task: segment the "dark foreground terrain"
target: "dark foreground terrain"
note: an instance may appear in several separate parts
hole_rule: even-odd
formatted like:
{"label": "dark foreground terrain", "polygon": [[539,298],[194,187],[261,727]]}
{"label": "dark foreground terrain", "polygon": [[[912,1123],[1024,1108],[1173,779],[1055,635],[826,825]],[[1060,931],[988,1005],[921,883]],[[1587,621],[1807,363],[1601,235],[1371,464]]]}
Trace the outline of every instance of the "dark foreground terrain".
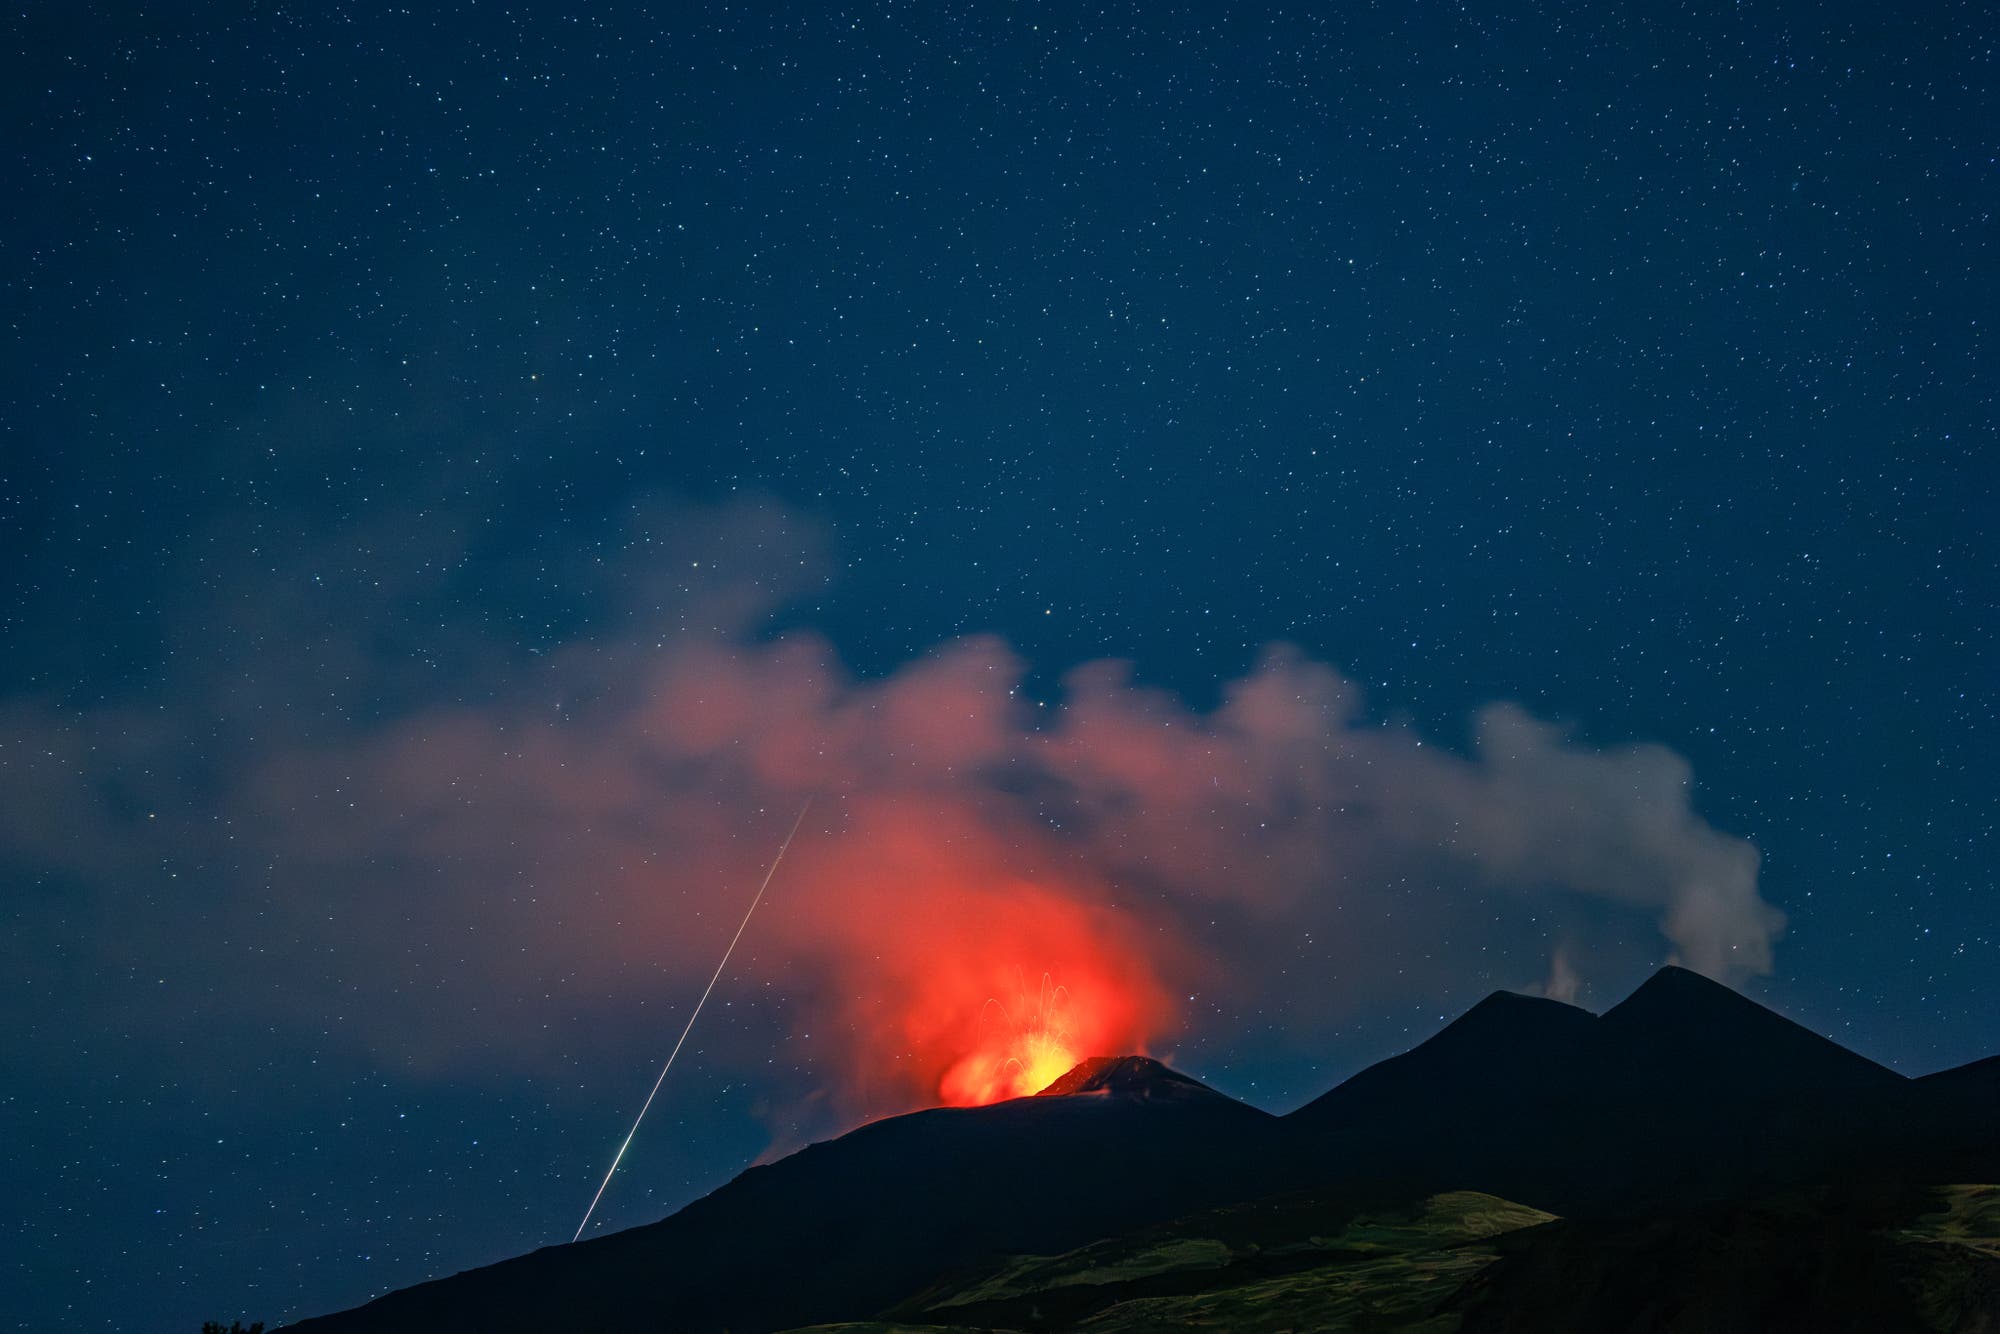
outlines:
{"label": "dark foreground terrain", "polygon": [[1055,1257],[1014,1257],[935,1285],[873,1322],[811,1327],[816,1330],[981,1330],[1131,1332],[1175,1328],[1262,1332],[1309,1330],[1496,1331],[1963,1331],[2000,1329],[2000,1187],[1924,1189],[1902,1198],[1786,1197],[1613,1225],[1563,1220],[1482,1194],[1455,1191],[1398,1209],[1361,1209],[1308,1195],[1215,1211]]}
{"label": "dark foreground terrain", "polygon": [[756,1169],[661,1222],[415,1286],[291,1328],[309,1334],[379,1331],[768,1331],[795,1328],[1085,1330],[2000,1330],[2000,1187],[2000,1138],[2000,1058],[1909,1081],[1696,974],[1668,968],[1602,1017],[1551,1001],[1497,992],[1419,1048],[1366,1070],[1288,1117],[1274,1118],[1141,1057],[1091,1060],[1033,1099],[890,1118]]}

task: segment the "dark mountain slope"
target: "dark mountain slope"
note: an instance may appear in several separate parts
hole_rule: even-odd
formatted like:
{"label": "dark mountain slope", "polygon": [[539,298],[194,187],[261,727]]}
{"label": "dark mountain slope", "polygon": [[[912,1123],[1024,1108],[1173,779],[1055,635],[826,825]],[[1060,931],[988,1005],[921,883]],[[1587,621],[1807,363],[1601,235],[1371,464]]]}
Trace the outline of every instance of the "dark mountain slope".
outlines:
{"label": "dark mountain slope", "polygon": [[1311,1192],[1204,1212],[1054,1257],[1026,1256],[947,1277],[882,1317],[884,1323],[842,1328],[855,1334],[966,1328],[1146,1334],[1165,1329],[1224,1329],[1236,1334],[1289,1334],[1300,1329],[1475,1334],[1581,1330],[1705,1334],[1797,1331],[1801,1334],[1993,1334],[2000,1329],[2000,1186],[1816,1188],[1623,1220],[1562,1220],[1487,1196],[1458,1192],[1386,1211]]}
{"label": "dark mountain slope", "polygon": [[1995,1105],[2000,1105],[2000,1054],[1957,1067],[1938,1072],[1915,1081],[1918,1085],[1950,1097],[1985,1097],[1995,1099]]}
{"label": "dark mountain slope", "polygon": [[[1603,1017],[1547,1000],[1498,992],[1416,1049],[1366,1070],[1281,1122],[1142,1057],[1093,1058],[1037,1096],[977,1109],[937,1109],[883,1121],[749,1172],[665,1221],[581,1244],[554,1248],[389,1295],[363,1308],[296,1326],[320,1334],[360,1331],[767,1330],[824,1321],[865,1319],[965,1268],[1005,1255],[1053,1255],[1200,1211],[1297,1191],[1370,1209],[1474,1190],[1570,1217],[1556,1247],[1506,1281],[1525,1285],[1494,1310],[1537,1310],[1561,1298],[1570,1274],[1643,1292],[1653,1256],[1682,1254],[1688,1283],[1732,1280],[1703,1213],[1715,1203],[1838,1184],[1854,1198],[1892,1197],[1912,1184],[2000,1180],[2000,1057],[1912,1082],[1869,1062],[1713,982],[1669,968]],[[1632,1265],[1585,1242],[1599,1233],[1635,1237]],[[1661,1252],[1641,1225],[1679,1219]],[[1772,1256],[1793,1256],[1786,1224],[1772,1224]],[[1985,1284],[1984,1260],[1952,1261]]]}
{"label": "dark mountain slope", "polygon": [[1967,1181],[2000,1182],[2000,1055],[1911,1081],[1913,1097],[1888,1129],[1907,1147],[1913,1161],[1910,1174],[1926,1181]]}
{"label": "dark mountain slope", "polygon": [[1496,1239],[1501,1259],[1475,1276],[1453,1304],[1465,1334],[1524,1334],[1552,1330],[1684,1331],[1688,1334],[1830,1334],[1852,1331],[1874,1334],[1993,1334],[2000,1326],[2000,1213],[1993,1208],[1994,1187],[1817,1189],[1603,1224],[1565,1221]]}
{"label": "dark mountain slope", "polygon": [[1454,1127],[1470,1113],[1490,1114],[1494,1097],[1504,1091],[1510,1116],[1527,1117],[1553,1112],[1559,1104],[1552,1099],[1594,1055],[1597,1019],[1588,1012],[1559,1002],[1498,991],[1485,999],[1432,1038],[1412,1050],[1369,1067],[1292,1115],[1292,1121],[1331,1129],[1371,1126],[1382,1116],[1418,1115],[1426,1127]]}
{"label": "dark mountain slope", "polygon": [[1231,1101],[1210,1088],[1151,1059],[1138,1056],[1096,1057],[1082,1062],[1035,1096],[1042,1098],[1087,1095],[1112,1096],[1130,1100],[1179,1102],[1217,1099]]}
{"label": "dark mountain slope", "polygon": [[1728,1086],[1741,1095],[1777,1090],[1790,1097],[1807,1088],[1825,1093],[1868,1093],[1902,1084],[1902,1077],[1712,980],[1684,968],[1666,966],[1598,1021],[1599,1040],[1626,1058],[1625,1065],[1692,1087]]}
{"label": "dark mountain slope", "polygon": [[1888,1123],[1909,1082],[1700,975],[1668,967],[1601,1019],[1556,1002],[1498,993],[1419,1048],[1368,1069],[1286,1119],[1304,1158],[1322,1178],[1386,1182],[1411,1195],[1474,1188],[1566,1215],[1711,1199],[1813,1176],[1859,1137]]}
{"label": "dark mountain slope", "polygon": [[[1681,1202],[1713,1199],[1823,1179],[1837,1168],[1894,1171],[1893,1125],[1912,1094],[1909,1080],[1706,978],[1680,968],[1667,968],[1605,1014],[1599,1024],[1600,1059],[1595,1071],[1605,1121],[1591,1141],[1638,1187],[1641,1200]],[[1624,1124],[1609,1138],[1602,1131],[1622,1120]]]}
{"label": "dark mountain slope", "polygon": [[1562,1149],[1587,1072],[1597,1063],[1596,1016],[1559,1002],[1501,992],[1487,998],[1426,1043],[1361,1072],[1285,1119],[1303,1171],[1324,1180],[1359,1185],[1378,1196],[1415,1198],[1451,1189],[1477,1189],[1546,1209],[1545,1198],[1571,1202],[1594,1170]]}
{"label": "dark mountain slope", "polygon": [[[1274,1118],[1148,1062],[1125,1068],[1114,1086],[1086,1095],[1025,1098],[978,1109],[935,1109],[874,1123],[745,1174],[662,1222],[571,1246],[560,1246],[391,1294],[359,1309],[294,1326],[314,1334],[372,1331],[719,1330],[750,1331],[870,1315],[955,1267],[998,1253],[1058,1253],[1096,1239],[1275,1188]],[[1165,1085],[1193,1091],[1169,1097],[1147,1096]]]}

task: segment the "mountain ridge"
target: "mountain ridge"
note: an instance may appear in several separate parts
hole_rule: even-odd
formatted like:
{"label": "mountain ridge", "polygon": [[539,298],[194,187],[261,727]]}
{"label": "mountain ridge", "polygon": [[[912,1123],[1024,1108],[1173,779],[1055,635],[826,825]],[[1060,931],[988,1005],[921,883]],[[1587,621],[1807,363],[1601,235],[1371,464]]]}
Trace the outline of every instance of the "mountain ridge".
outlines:
{"label": "mountain ridge", "polygon": [[1545,999],[1496,992],[1424,1043],[1359,1073],[1284,1118],[1306,1154],[1317,1154],[1322,1172],[1340,1172],[1337,1157],[1368,1161],[1379,1181],[1404,1190],[1476,1189],[1561,1214],[1599,1214],[1711,1199],[1759,1186],[1776,1186],[1824,1172],[1860,1141],[1894,1139],[1897,1118],[1908,1115],[1912,1082],[1719,983],[1683,968],[1668,965],[1601,1016]]}
{"label": "mountain ridge", "polygon": [[1842,1174],[1931,1181],[2000,1179],[1986,1094],[2000,1084],[2000,1057],[1910,1081],[1707,979],[1676,969],[1662,971],[1602,1016],[1546,998],[1496,991],[1414,1048],[1369,1067],[1285,1117],[1273,1117],[1145,1056],[1087,1058],[1037,1094],[977,1108],[934,1108],[880,1120],[752,1170],[659,1222],[403,1289],[358,1308],[292,1326],[312,1334],[411,1329],[525,1334],[542,1328],[769,1330],[874,1315],[950,1271],[995,1255],[1049,1255],[1200,1211],[1310,1187],[1352,1200],[1408,1200],[1472,1190],[1553,1214],[1631,1218]]}
{"label": "mountain ridge", "polygon": [[316,1334],[409,1329],[434,1334],[521,1334],[558,1328],[723,1330],[780,1329],[880,1310],[939,1273],[989,1254],[1054,1252],[1281,1185],[1276,1118],[1149,1061],[1148,1082],[1187,1086],[1192,1096],[1035,1095],[972,1108],[931,1108],[876,1121],[750,1170],[666,1218],[604,1237],[558,1246],[392,1292],[364,1305],[287,1327]]}
{"label": "mountain ridge", "polygon": [[1136,1055],[1118,1057],[1106,1056],[1086,1058],[1032,1097],[1040,1098],[1094,1096],[1108,1096],[1146,1101],[1175,1101],[1207,1097],[1227,1098],[1216,1090],[1152,1058]]}

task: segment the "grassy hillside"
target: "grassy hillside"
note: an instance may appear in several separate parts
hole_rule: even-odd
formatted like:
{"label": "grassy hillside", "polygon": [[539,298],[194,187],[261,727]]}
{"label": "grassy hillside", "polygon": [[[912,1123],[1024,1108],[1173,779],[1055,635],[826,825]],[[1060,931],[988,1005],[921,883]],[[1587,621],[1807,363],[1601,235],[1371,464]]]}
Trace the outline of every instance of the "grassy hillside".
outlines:
{"label": "grassy hillside", "polygon": [[1399,1209],[1364,1209],[1344,1200],[1305,1194],[1218,1210],[1055,1257],[1016,1256],[986,1269],[939,1284],[890,1313],[901,1319],[974,1329],[1122,1331],[1179,1327],[1250,1331],[1313,1328],[1453,1327],[1422,1324],[1474,1274],[1497,1257],[1487,1238],[1549,1222],[1550,1215],[1477,1193],[1459,1191]]}
{"label": "grassy hillside", "polygon": [[1935,1206],[1897,1233],[1907,1265],[1907,1285],[1915,1296],[1925,1329],[1982,1334],[2000,1333],[2000,1185],[1944,1187],[1936,1193]]}
{"label": "grassy hillside", "polygon": [[1684,1331],[1861,1330],[1915,1334],[2000,1334],[2000,1187],[1962,1185],[1884,1195],[1794,1194],[1613,1223],[1567,1221],[1487,1195],[1454,1191],[1403,1209],[1370,1208],[1323,1195],[1302,1194],[1212,1211],[1056,1256],[1016,1256],[941,1282],[885,1315],[885,1322],[815,1327],[819,1334],[960,1334],[999,1331],[1129,1334],[1167,1329],[1231,1331],[1402,1331],[1419,1334],[1576,1329]]}
{"label": "grassy hillside", "polygon": [[1947,1188],[1796,1192],[1589,1227],[1561,1223],[1503,1250],[1503,1260],[1471,1283],[1460,1301],[1466,1334],[1530,1334],[1557,1328],[1702,1332],[1708,1334],[1866,1330],[1873,1334],[2000,1334],[2000,1212],[1990,1185]]}

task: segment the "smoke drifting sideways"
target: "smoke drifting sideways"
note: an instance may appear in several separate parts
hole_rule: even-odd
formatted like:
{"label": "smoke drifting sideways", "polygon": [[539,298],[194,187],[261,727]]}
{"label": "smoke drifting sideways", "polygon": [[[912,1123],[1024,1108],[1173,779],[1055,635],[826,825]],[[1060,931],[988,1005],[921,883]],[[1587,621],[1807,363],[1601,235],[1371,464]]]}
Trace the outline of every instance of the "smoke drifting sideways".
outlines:
{"label": "smoke drifting sideways", "polygon": [[[1051,708],[1026,696],[1027,663],[991,635],[947,641],[883,677],[857,679],[814,632],[759,633],[776,595],[725,580],[705,602],[680,602],[666,631],[642,598],[469,703],[417,702],[389,718],[242,747],[226,774],[162,782],[194,743],[134,714],[72,715],[28,699],[8,702],[0,811],[0,854],[98,887],[77,914],[99,926],[91,945],[168,969],[193,917],[272,972],[202,1016],[225,1025],[318,1024],[335,1007],[383,1059],[411,1069],[536,1064],[564,1041],[553,1011],[653,1016],[699,987],[779,836],[807,793],[824,792],[738,958],[742,994],[775,997],[793,1034],[812,1037],[830,1104],[844,1115],[1031,1093],[1084,1055],[1154,1051],[1261,1016],[1302,1050],[1364,1009],[1506,959],[1492,985],[1524,986],[1553,966],[1565,995],[1589,976],[1593,937],[1734,981],[1768,971],[1783,916],[1759,895],[1756,850],[1695,814],[1688,765],[1659,745],[1590,749],[1508,703],[1481,709],[1467,755],[1428,744],[1408,728],[1365,722],[1356,685],[1294,648],[1276,644],[1206,712],[1135,683],[1126,664],[1100,660],[1069,670]],[[163,851],[203,867],[201,899],[132,901],[116,888]],[[784,526],[755,508],[713,519],[711,533]]]}

